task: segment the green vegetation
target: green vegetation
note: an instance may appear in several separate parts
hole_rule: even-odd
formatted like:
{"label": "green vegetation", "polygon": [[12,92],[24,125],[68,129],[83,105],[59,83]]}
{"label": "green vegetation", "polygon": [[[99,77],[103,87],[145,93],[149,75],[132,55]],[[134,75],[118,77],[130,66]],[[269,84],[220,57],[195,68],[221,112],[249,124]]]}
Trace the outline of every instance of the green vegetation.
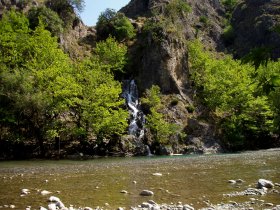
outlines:
{"label": "green vegetation", "polygon": [[181,17],[185,17],[190,11],[191,13],[191,9],[190,5],[183,0],[171,0],[164,9],[164,16],[168,17],[168,18],[172,19],[173,22],[177,20],[177,18],[181,16]]}
{"label": "green vegetation", "polygon": [[205,16],[200,16],[199,21],[205,25],[208,25],[209,23],[209,19]]}
{"label": "green vegetation", "polygon": [[63,22],[60,18],[57,13],[50,9],[44,6],[45,7],[33,7],[33,8],[29,10],[28,14],[29,24],[30,22],[30,27],[33,31],[39,25],[39,21],[43,21],[42,22],[45,26],[46,29],[51,32],[53,36],[55,36],[59,37],[59,36],[63,31]]}
{"label": "green vegetation", "polygon": [[171,143],[170,141],[172,136],[181,135],[182,135],[182,129],[177,125],[173,123],[168,122],[165,118],[164,114],[160,111],[163,107],[163,105],[161,101],[161,97],[160,88],[157,86],[152,86],[151,88],[146,91],[144,96],[141,100],[143,104],[147,105],[149,108],[150,112],[146,117],[146,127],[149,128],[153,136],[154,142],[156,144],[160,144],[167,145]]}
{"label": "green vegetation", "polygon": [[129,19],[122,13],[118,13],[114,10],[110,9],[106,9],[99,17],[96,25],[98,40],[103,40],[111,36],[115,37],[118,41],[122,41],[127,40],[134,38],[136,34],[133,26]]}
{"label": "green vegetation", "polygon": [[222,36],[223,39],[226,45],[230,45],[233,44],[235,36],[234,27],[233,29],[232,25],[227,25],[224,30]]}
{"label": "green vegetation", "polygon": [[204,98],[203,103],[208,106],[215,116],[224,133],[228,146],[233,149],[252,148],[258,148],[266,145],[268,140],[272,139],[273,133],[279,133],[279,100],[279,96],[280,86],[274,86],[273,91],[266,93],[262,91],[263,86],[260,86],[262,80],[272,82],[275,77],[279,78],[280,72],[279,66],[280,62],[274,62],[270,61],[265,65],[260,65],[258,71],[258,75],[253,77],[255,70],[254,66],[247,64],[242,64],[241,61],[237,61],[228,56],[221,59],[216,59],[214,55],[209,52],[205,52],[202,46],[198,41],[189,43],[190,60],[192,76],[197,88],[200,90],[201,98]]}
{"label": "green vegetation", "polygon": [[75,9],[79,9],[78,8],[82,9],[83,7],[83,1],[77,0],[47,0],[45,4],[46,6],[58,14],[58,15],[63,22],[63,27],[67,29],[73,27],[73,23],[76,18],[75,11]]}
{"label": "green vegetation", "polygon": [[43,24],[39,21],[38,26],[33,30],[29,26],[29,21],[23,14],[12,11],[5,14],[0,22],[0,99],[1,103],[0,110],[0,141],[5,142],[6,148],[0,148],[8,152],[19,155],[18,151],[10,151],[9,148],[16,149],[17,144],[22,145],[21,150],[26,147],[34,148],[38,147],[40,155],[47,155],[47,149],[53,148],[58,139],[64,145],[73,148],[76,141],[80,143],[76,151],[84,145],[88,150],[93,150],[94,146],[106,148],[115,145],[122,134],[126,132],[128,112],[122,108],[124,101],[120,96],[122,91],[120,82],[116,81],[113,74],[116,70],[121,71],[125,64],[126,48],[111,38],[98,44],[95,53],[92,58],[78,62],[74,62],[59,48],[56,37],[52,37],[50,32],[44,28]]}
{"label": "green vegetation", "polygon": [[161,42],[166,33],[167,34],[171,35],[174,37],[179,38],[183,38],[183,28],[181,20],[182,17],[186,17],[187,15],[191,10],[191,8],[189,4],[182,0],[173,0],[167,4],[163,9],[163,11],[159,10],[159,8],[154,8],[152,12],[153,13],[153,17],[146,20],[143,29],[144,34],[151,34],[154,41],[157,42]]}

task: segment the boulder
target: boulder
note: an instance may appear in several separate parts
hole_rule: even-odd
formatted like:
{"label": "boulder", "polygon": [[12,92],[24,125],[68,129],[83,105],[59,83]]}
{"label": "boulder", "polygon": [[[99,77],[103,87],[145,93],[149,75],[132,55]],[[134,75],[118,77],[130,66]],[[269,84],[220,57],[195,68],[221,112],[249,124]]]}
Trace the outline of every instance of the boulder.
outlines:
{"label": "boulder", "polygon": [[151,191],[149,190],[148,190],[143,190],[140,194],[140,195],[145,196],[151,196],[155,194]]}
{"label": "boulder", "polygon": [[273,188],[274,186],[273,182],[268,180],[263,179],[259,179],[257,185],[258,188],[261,189],[264,187],[267,188]]}

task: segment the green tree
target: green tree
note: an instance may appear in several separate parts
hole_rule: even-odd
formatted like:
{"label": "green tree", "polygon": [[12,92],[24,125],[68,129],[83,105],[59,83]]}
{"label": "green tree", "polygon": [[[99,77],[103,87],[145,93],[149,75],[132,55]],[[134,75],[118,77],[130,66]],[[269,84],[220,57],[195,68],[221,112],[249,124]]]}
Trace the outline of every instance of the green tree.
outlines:
{"label": "green tree", "polygon": [[161,98],[160,88],[157,86],[152,86],[150,89],[146,90],[145,94],[143,98],[141,98],[142,103],[148,105],[150,110],[150,112],[146,117],[146,124],[145,126],[150,129],[154,139],[155,143],[167,145],[171,142],[169,140],[171,136],[177,135],[181,135],[182,133],[182,129],[177,125],[173,123],[168,122],[165,118],[164,113],[163,115],[160,111],[163,107],[160,96]]}
{"label": "green tree", "polygon": [[28,17],[30,25],[30,28],[34,30],[39,24],[39,21],[42,21],[45,26],[45,28],[51,32],[52,34],[53,35],[59,37],[59,36],[63,31],[63,22],[60,18],[57,13],[50,9],[46,7],[32,7],[28,12]]}
{"label": "green tree", "polygon": [[44,142],[47,140],[45,135],[52,126],[56,124],[57,116],[63,111],[66,106],[57,106],[64,103],[64,99],[58,97],[58,93],[62,91],[53,87],[63,78],[67,78],[69,73],[70,65],[70,60],[59,47],[55,38],[51,37],[50,31],[45,30],[41,24],[32,32],[28,27],[28,19],[23,15],[13,11],[5,15],[0,22],[1,34],[0,39],[1,51],[1,84],[0,97],[6,102],[1,111],[4,116],[1,121],[2,126],[13,128],[17,126],[16,131],[10,130],[21,136],[22,140],[34,138],[43,156],[45,152]]}
{"label": "green tree", "polygon": [[119,13],[112,9],[107,9],[103,12],[102,12],[98,19],[96,26],[97,31],[97,35],[100,40],[102,40],[106,39],[110,36],[111,36],[115,37],[118,41],[122,41],[127,40],[134,38],[136,34],[133,26],[129,19],[122,13]]}
{"label": "green tree", "polygon": [[216,59],[214,55],[204,50],[202,46],[199,42],[196,41],[189,44],[190,59],[192,76],[198,89],[202,91],[200,93],[204,103],[210,108],[217,118],[218,122],[223,129],[230,146],[241,149],[244,145],[249,147],[255,144],[256,147],[262,143],[261,141],[262,137],[269,137],[274,128],[273,124],[274,118],[273,106],[271,106],[271,102],[267,95],[263,95],[257,94],[258,90],[258,86],[253,80],[251,76],[255,70],[251,65],[243,64],[239,61],[234,60],[230,57],[227,56],[222,59]]}
{"label": "green tree", "polygon": [[101,41],[96,44],[96,48],[94,50],[94,54],[92,58],[92,60],[97,62],[101,64],[103,69],[106,69],[110,71],[118,71],[123,72],[125,66],[127,62],[127,48],[124,44],[119,44],[114,38],[110,37],[108,37],[105,41]]}

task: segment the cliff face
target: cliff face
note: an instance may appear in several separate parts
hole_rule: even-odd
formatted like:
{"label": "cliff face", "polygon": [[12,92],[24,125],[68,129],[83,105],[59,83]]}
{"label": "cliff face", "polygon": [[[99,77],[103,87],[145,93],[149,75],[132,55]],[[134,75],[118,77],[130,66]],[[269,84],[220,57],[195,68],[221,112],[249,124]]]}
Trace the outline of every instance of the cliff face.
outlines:
{"label": "cliff face", "polygon": [[237,57],[241,57],[247,54],[252,48],[259,47],[272,47],[272,58],[280,58],[280,34],[275,31],[275,27],[280,24],[280,0],[246,0],[237,6],[233,14],[232,23],[235,35],[234,43],[232,47],[236,53]]}
{"label": "cliff face", "polygon": [[[188,92],[188,56],[185,41],[191,39],[198,38],[210,48],[220,50],[224,48],[220,38],[222,33],[222,19],[223,9],[218,0],[205,0],[193,1],[189,0],[184,2],[189,3],[191,10],[186,16],[181,16],[176,20],[175,29],[178,33],[181,33],[181,37],[177,37],[167,31],[169,29],[163,30],[162,38],[160,42],[153,39],[152,32],[144,35],[140,29],[139,35],[137,45],[142,47],[133,58],[133,66],[141,91],[149,88],[154,84],[159,85],[164,93],[179,93]],[[144,16],[148,18],[158,18],[156,17],[152,17],[152,10],[156,8],[161,11],[163,7],[171,2],[167,0],[132,0],[127,6],[121,9],[121,12],[125,13],[128,17],[133,18]]]}

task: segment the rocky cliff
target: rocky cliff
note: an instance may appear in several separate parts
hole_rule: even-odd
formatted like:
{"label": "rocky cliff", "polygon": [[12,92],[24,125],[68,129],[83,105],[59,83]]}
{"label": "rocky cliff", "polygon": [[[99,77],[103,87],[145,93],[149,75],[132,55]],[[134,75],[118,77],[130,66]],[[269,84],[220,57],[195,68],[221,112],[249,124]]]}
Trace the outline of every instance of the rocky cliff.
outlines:
{"label": "rocky cliff", "polygon": [[270,47],[272,50],[272,57],[275,59],[280,57],[280,34],[275,31],[275,28],[280,25],[280,0],[246,0],[238,5],[233,14],[232,20],[232,24],[234,31],[235,38],[234,39],[232,49],[237,57],[241,57],[247,54],[252,48],[261,47]]}
{"label": "rocky cliff", "polygon": [[[218,0],[205,0],[193,1],[189,0],[185,2],[190,5],[191,11],[187,14],[178,18],[174,23],[175,29],[170,29],[162,30],[162,38],[160,42],[156,41],[153,37],[151,32],[144,35],[140,29],[139,36],[140,38],[137,43],[138,49],[136,56],[133,56],[134,69],[137,73],[137,80],[140,85],[140,89],[144,90],[148,88],[153,84],[159,85],[164,93],[181,93],[181,94],[187,90],[189,86],[188,81],[188,59],[185,41],[190,39],[199,38],[210,48],[220,50],[224,48],[221,40],[222,28],[222,22],[224,11]],[[157,18],[152,16],[152,10],[156,8],[161,11],[164,6],[168,5],[171,2],[167,0],[132,0],[127,6],[121,9],[128,17],[136,19],[138,17],[144,16],[147,18]],[[177,33],[181,33],[181,37],[175,36],[169,31],[176,30]]]}

